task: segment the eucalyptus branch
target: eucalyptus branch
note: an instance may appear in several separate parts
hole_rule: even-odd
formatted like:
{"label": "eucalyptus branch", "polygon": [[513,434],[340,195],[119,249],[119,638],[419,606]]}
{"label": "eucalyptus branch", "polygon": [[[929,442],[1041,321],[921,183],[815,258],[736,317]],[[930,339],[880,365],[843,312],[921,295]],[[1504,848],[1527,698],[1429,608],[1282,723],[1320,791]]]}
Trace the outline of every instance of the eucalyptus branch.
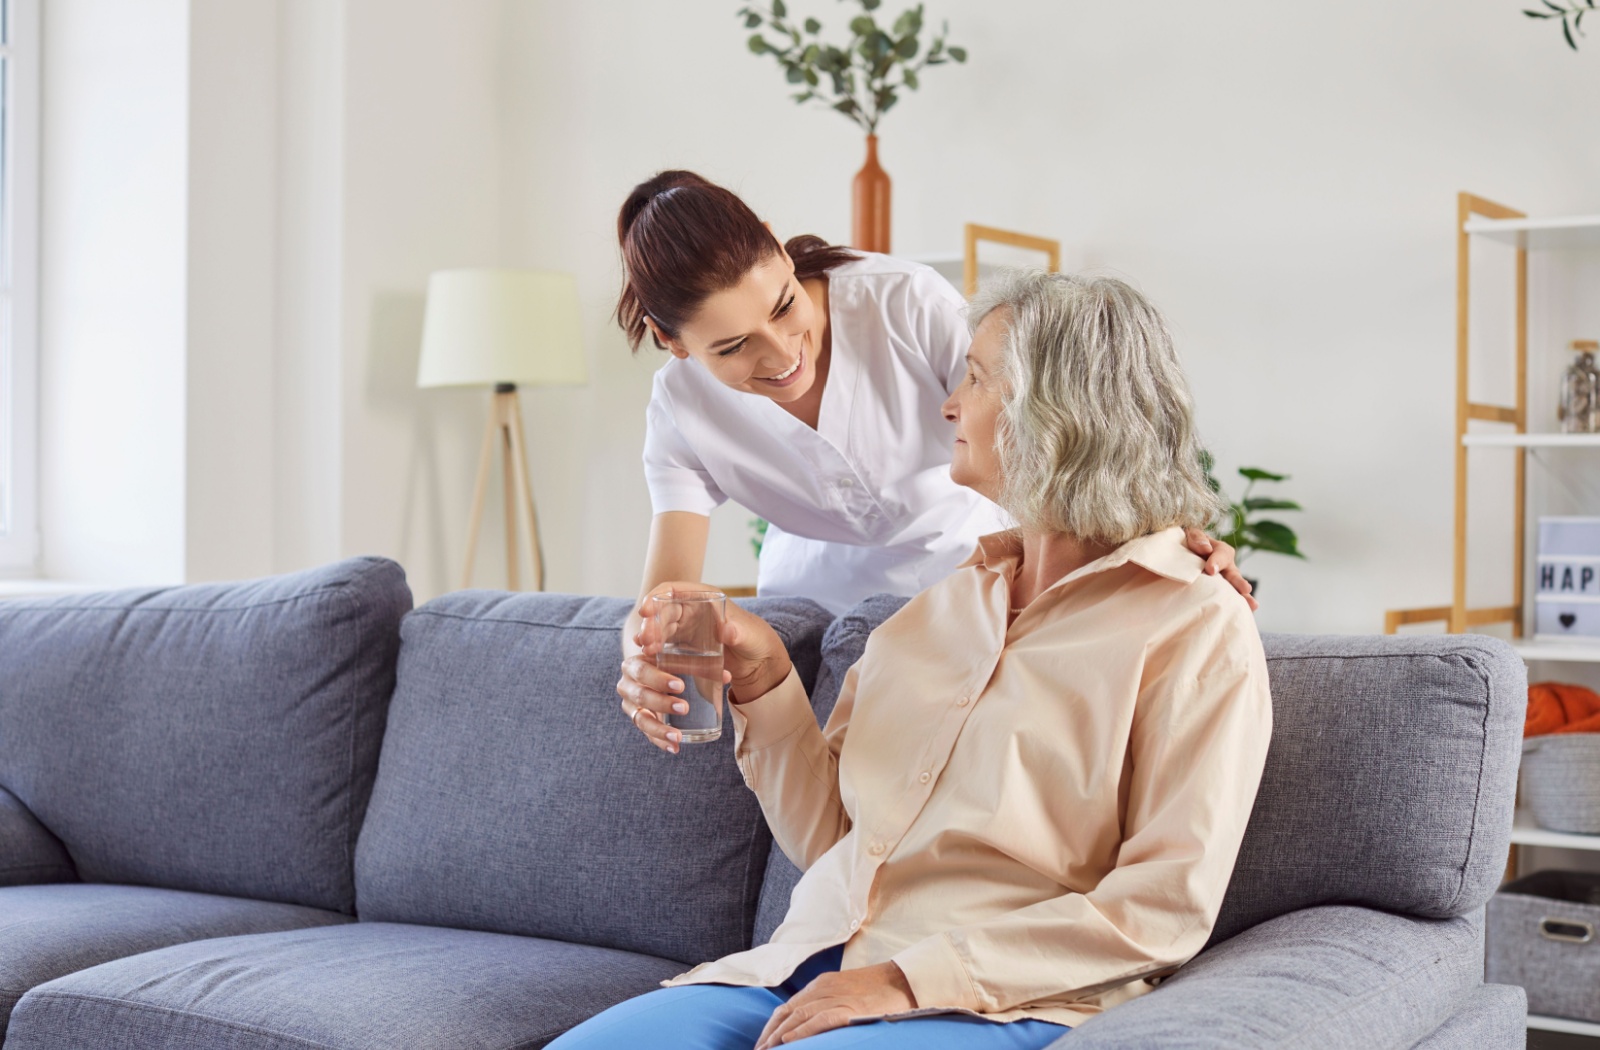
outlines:
{"label": "eucalyptus branch", "polygon": [[1540,0],[1544,5],[1544,9],[1526,9],[1522,12],[1530,18],[1542,20],[1553,19],[1560,19],[1564,38],[1571,49],[1578,50],[1576,37],[1585,35],[1581,29],[1582,18],[1588,13],[1596,9],[1596,0],[1562,0],[1561,4],[1552,0]]}
{"label": "eucalyptus branch", "polygon": [[872,13],[881,7],[882,0],[854,0],[864,11],[849,22],[851,37],[842,48],[821,40],[822,24],[810,16],[799,22],[791,18],[785,0],[770,0],[770,5],[748,4],[738,11],[747,29],[760,30],[749,38],[748,47],[755,55],[770,54],[784,71],[788,83],[801,89],[791,96],[798,104],[818,101],[847,116],[871,136],[885,115],[898,101],[902,92],[919,89],[921,73],[929,66],[965,62],[968,54],[964,48],[948,45],[948,23],[923,46],[920,37],[924,27],[924,4],[919,4],[901,13],[888,29],[880,27]]}

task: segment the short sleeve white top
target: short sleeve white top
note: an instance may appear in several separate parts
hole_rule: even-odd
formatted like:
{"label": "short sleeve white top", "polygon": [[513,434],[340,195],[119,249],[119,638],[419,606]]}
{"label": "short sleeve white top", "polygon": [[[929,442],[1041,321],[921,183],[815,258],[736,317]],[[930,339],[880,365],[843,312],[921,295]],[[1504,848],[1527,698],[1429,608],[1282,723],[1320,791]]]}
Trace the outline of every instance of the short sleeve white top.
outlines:
{"label": "short sleeve white top", "polygon": [[837,613],[873,593],[915,594],[948,575],[970,554],[979,536],[1010,524],[998,507],[948,477],[954,430],[939,408],[964,375],[969,337],[961,295],[932,268],[882,255],[869,254],[829,271],[830,367],[815,431],[767,398],[726,387],[696,362],[672,358],[657,372],[648,412],[644,464],[654,512],[683,511],[706,514],[730,497],[770,523],[760,562],[758,592],[810,596]]}

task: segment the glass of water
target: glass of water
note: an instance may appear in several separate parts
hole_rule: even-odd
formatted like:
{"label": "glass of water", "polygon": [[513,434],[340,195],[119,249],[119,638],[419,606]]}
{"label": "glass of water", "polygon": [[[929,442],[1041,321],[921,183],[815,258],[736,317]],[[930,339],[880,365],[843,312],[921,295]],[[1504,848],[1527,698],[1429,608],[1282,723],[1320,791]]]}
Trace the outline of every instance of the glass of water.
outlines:
{"label": "glass of water", "polygon": [[680,591],[657,595],[650,600],[662,647],[656,658],[657,667],[679,678],[685,685],[679,696],[690,707],[686,714],[669,714],[667,724],[680,731],[683,743],[709,742],[720,739],[724,704],[722,630],[726,615],[726,597],[722,592],[712,590]]}

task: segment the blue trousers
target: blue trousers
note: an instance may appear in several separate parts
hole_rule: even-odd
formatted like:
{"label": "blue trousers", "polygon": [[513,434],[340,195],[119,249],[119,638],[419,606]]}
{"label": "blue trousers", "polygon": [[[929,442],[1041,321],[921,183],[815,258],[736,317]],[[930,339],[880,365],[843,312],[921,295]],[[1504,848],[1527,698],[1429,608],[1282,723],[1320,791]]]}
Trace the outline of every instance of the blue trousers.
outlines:
{"label": "blue trousers", "polygon": [[[547,1046],[552,1050],[751,1050],[773,1012],[819,975],[840,969],[842,950],[835,948],[812,957],[782,985],[772,988],[713,985],[692,985],[656,990],[618,1004],[580,1024]],[[1065,1026],[1035,1020],[995,1023],[961,1014],[871,1023],[835,1029],[788,1045],[814,1050],[1041,1050],[1069,1031]]]}

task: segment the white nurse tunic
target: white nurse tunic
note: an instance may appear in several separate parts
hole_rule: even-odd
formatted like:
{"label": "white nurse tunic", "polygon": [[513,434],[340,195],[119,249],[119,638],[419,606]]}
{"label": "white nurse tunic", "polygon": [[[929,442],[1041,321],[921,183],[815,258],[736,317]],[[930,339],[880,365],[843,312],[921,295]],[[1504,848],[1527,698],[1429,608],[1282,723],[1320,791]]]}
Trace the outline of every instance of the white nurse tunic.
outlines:
{"label": "white nurse tunic", "polygon": [[758,594],[810,596],[837,615],[872,593],[913,595],[948,575],[970,554],[978,536],[1009,526],[998,506],[949,479],[954,427],[941,416],[940,407],[965,374],[969,337],[962,298],[947,281],[927,266],[868,253],[829,272],[831,359],[815,431],[765,397],[728,388],[696,362],[672,358],[657,372],[648,411],[644,464],[654,512],[685,511],[707,515],[729,497],[770,522],[759,563]]}

